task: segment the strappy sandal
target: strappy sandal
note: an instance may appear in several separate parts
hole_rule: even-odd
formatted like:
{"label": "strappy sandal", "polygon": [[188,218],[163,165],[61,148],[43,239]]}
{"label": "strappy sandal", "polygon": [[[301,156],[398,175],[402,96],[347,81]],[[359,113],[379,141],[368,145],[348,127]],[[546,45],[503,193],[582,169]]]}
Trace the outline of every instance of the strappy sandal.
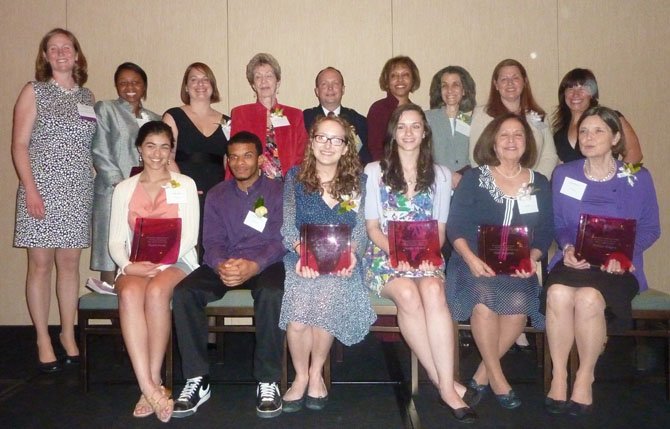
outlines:
{"label": "strappy sandal", "polygon": [[167,423],[170,419],[172,415],[174,406],[174,401],[169,398],[164,389],[159,387],[153,393],[148,399],[148,401],[156,414],[157,418],[162,422]]}
{"label": "strappy sandal", "polygon": [[142,394],[133,411],[133,416],[137,418],[143,418],[149,416],[155,412],[151,404],[147,401],[146,397]]}

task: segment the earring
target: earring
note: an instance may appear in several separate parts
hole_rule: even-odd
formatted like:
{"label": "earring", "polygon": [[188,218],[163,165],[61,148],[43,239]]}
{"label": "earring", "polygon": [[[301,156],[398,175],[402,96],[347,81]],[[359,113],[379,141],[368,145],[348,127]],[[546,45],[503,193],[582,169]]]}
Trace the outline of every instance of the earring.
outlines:
{"label": "earring", "polygon": [[141,154],[139,154],[139,163],[142,164],[143,164],[143,159]]}
{"label": "earring", "polygon": [[167,165],[170,165],[171,162],[169,158],[167,161]]}

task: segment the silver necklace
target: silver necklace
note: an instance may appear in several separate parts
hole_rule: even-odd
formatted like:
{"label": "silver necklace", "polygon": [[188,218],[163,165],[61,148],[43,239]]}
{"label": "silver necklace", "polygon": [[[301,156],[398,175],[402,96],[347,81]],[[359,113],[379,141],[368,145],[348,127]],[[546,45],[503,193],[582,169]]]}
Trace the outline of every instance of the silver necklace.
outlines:
{"label": "silver necklace", "polygon": [[518,169],[515,174],[509,175],[507,175],[502,172],[498,167],[499,166],[494,166],[495,170],[502,176],[507,179],[511,179],[517,177],[520,173],[522,170],[522,169],[519,163],[518,168]]}
{"label": "silver necklace", "polygon": [[604,182],[610,180],[613,176],[615,172],[616,165],[612,157],[609,164],[608,172],[606,176],[602,178],[595,178],[591,173],[590,163],[588,159],[584,162],[583,169],[585,175],[589,180],[597,182]]}

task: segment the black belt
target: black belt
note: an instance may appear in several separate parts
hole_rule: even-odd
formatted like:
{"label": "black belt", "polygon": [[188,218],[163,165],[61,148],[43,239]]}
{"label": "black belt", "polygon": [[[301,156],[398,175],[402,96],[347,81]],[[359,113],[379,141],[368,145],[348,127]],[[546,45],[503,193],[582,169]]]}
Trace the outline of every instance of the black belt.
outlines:
{"label": "black belt", "polygon": [[189,153],[182,151],[177,150],[176,154],[175,159],[178,163],[181,162],[186,162],[194,164],[216,164],[220,166],[223,165],[223,156],[209,153],[197,152]]}

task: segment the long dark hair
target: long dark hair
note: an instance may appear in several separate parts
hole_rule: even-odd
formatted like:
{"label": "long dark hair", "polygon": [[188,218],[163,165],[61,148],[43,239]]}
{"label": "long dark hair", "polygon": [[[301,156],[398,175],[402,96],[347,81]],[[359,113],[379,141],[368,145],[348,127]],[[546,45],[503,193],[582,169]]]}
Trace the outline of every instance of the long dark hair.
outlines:
{"label": "long dark hair", "polygon": [[425,134],[420,145],[419,157],[417,161],[417,181],[415,189],[418,192],[426,191],[433,185],[435,178],[432,143],[432,132],[430,127],[427,122],[426,117],[421,107],[412,103],[407,103],[397,107],[390,118],[387,133],[387,140],[390,143],[386,146],[384,158],[380,162],[384,183],[392,188],[390,189],[395,192],[406,193],[408,189],[401,164],[395,135],[399,120],[403,113],[410,111],[415,111],[421,116]]}
{"label": "long dark hair", "polygon": [[576,86],[581,86],[589,88],[591,97],[589,108],[598,106],[599,93],[596,78],[592,71],[588,69],[576,68],[567,73],[560,82],[558,90],[558,97],[559,103],[554,112],[554,118],[552,122],[552,128],[555,133],[560,129],[569,127],[572,116],[572,114],[565,100],[565,92],[568,88],[572,88]]}

